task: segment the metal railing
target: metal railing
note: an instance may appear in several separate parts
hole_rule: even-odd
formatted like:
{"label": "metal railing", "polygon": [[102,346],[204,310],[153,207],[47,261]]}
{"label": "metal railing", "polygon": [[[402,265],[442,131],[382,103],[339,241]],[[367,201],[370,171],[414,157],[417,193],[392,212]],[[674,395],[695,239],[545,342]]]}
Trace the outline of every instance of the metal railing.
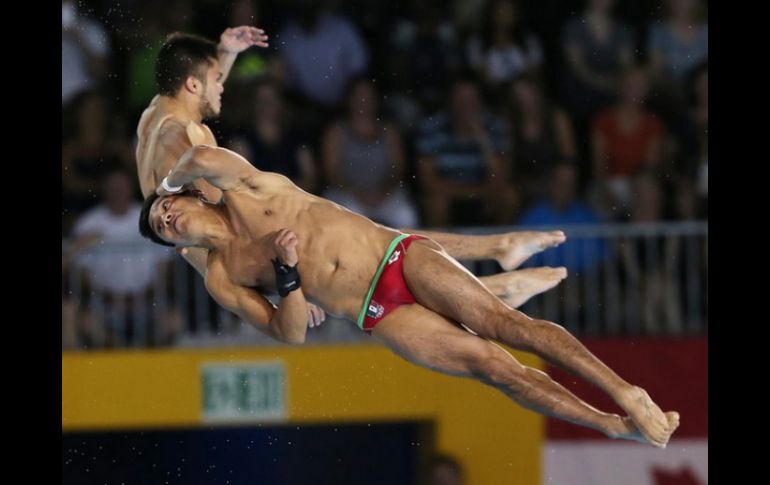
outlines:
{"label": "metal railing", "polygon": [[[530,300],[520,309],[529,315],[559,323],[575,334],[604,336],[704,334],[707,330],[708,262],[708,222],[679,222],[655,224],[609,224],[527,228],[546,230],[561,229],[567,234],[567,242],[530,259],[523,266],[567,266],[569,275],[557,287]],[[478,276],[500,271],[495,263],[475,262],[467,266]]]}
{"label": "metal railing", "polygon": [[[558,227],[567,234],[567,242],[533,257],[524,266],[566,266],[570,275],[555,288],[533,298],[520,309],[529,315],[557,322],[577,335],[606,336],[676,335],[703,334],[708,330],[708,226],[705,221],[658,224],[619,224]],[[201,277],[172,250],[149,244],[101,245],[70,254],[68,242],[63,241],[63,257],[67,255],[68,264],[62,264],[63,346],[70,349],[125,347],[244,345],[276,343],[242,322],[216,304],[207,294]],[[328,318],[321,327],[308,330],[307,343],[370,342],[370,337],[359,331],[352,322]],[[479,277],[501,271],[495,261],[462,262]],[[506,231],[552,228],[493,227],[489,228],[452,228],[453,232],[473,234],[500,233]]]}

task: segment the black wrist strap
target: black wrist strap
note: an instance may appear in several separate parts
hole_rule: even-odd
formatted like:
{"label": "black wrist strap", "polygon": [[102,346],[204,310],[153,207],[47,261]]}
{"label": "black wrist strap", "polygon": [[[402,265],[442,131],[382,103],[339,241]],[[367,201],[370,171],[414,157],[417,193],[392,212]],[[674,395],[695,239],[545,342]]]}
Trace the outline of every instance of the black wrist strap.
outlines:
{"label": "black wrist strap", "polygon": [[297,270],[297,266],[290,266],[283,264],[276,258],[272,260],[276,276],[277,289],[280,296],[285,297],[292,291],[299,289],[301,283],[299,274]]}

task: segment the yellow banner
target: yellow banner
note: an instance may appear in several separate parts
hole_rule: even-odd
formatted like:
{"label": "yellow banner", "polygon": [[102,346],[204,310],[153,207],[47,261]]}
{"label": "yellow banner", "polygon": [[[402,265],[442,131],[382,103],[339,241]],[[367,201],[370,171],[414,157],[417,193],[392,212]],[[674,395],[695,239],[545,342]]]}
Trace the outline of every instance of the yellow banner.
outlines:
{"label": "yellow banner", "polygon": [[[540,480],[540,457],[545,421],[539,416],[516,405],[498,391],[472,380],[445,376],[412,365],[378,345],[291,347],[286,346],[230,349],[203,349],[147,351],[71,352],[62,355],[62,431],[183,427],[195,427],[203,424],[201,368],[210,363],[282,363],[286,370],[286,424],[313,423],[340,423],[421,420],[435,422],[438,450],[456,455],[466,467],[469,484],[517,483],[537,485]],[[542,368],[539,359],[526,354],[513,354],[525,365]]]}

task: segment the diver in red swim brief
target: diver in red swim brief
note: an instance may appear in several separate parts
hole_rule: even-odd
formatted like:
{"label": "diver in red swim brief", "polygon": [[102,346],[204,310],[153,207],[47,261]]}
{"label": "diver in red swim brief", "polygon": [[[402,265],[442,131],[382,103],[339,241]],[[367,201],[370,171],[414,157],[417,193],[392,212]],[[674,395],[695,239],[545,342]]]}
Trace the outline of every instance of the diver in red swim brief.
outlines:
{"label": "diver in red swim brief", "polygon": [[418,235],[400,234],[389,245],[373,279],[356,323],[360,328],[368,333],[377,325],[382,318],[400,305],[414,303],[415,299],[406,285],[402,271],[404,256],[413,241],[426,238]]}

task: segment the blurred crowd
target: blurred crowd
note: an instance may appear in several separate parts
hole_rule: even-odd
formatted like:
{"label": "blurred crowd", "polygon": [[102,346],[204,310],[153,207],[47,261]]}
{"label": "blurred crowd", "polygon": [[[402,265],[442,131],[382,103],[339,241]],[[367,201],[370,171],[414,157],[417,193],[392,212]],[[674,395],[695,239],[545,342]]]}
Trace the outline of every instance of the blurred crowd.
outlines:
{"label": "blurred crowd", "polygon": [[153,60],[166,35],[174,31],[197,32],[215,40],[227,26],[258,25],[271,36],[269,49],[253,48],[240,56],[226,85],[222,118],[211,123],[222,145],[241,153],[258,168],[286,174],[308,191],[326,196],[391,226],[512,224],[520,221],[577,222],[588,217],[608,221],[694,219],[707,216],[708,32],[703,1],[667,0],[656,2],[589,0],[579,3],[502,0],[439,2],[318,1],[302,0],[282,2],[190,0],[113,2],[109,1],[62,2],[63,236],[70,236],[77,220],[104,201],[110,172],[119,167],[134,171],[135,127],[140,113],[154,95]]}
{"label": "blurred crowd", "polygon": [[[74,314],[77,305],[66,299],[73,271],[85,274],[86,283],[123,299],[127,309],[140,295],[172,291],[149,276],[159,266],[170,265],[173,254],[152,249],[131,259],[101,261],[83,251],[106,242],[142,244],[135,228],[141,199],[137,184],[134,154],[138,117],[156,93],[153,71],[155,57],[167,35],[176,31],[196,33],[217,41],[225,27],[257,25],[270,35],[269,49],[252,48],[239,56],[226,83],[221,118],[207,121],[222,146],[235,150],[260,169],[285,174],[305,190],[330,199],[386,225],[397,227],[569,224],[608,222],[653,222],[707,219],[708,181],[708,41],[707,6],[702,0],[585,0],[581,2],[521,0],[386,1],[300,0],[273,2],[250,0],[121,0],[62,1],[62,237],[68,241],[63,262],[63,308]],[[163,321],[160,340],[179,318],[155,307],[147,319]]]}

